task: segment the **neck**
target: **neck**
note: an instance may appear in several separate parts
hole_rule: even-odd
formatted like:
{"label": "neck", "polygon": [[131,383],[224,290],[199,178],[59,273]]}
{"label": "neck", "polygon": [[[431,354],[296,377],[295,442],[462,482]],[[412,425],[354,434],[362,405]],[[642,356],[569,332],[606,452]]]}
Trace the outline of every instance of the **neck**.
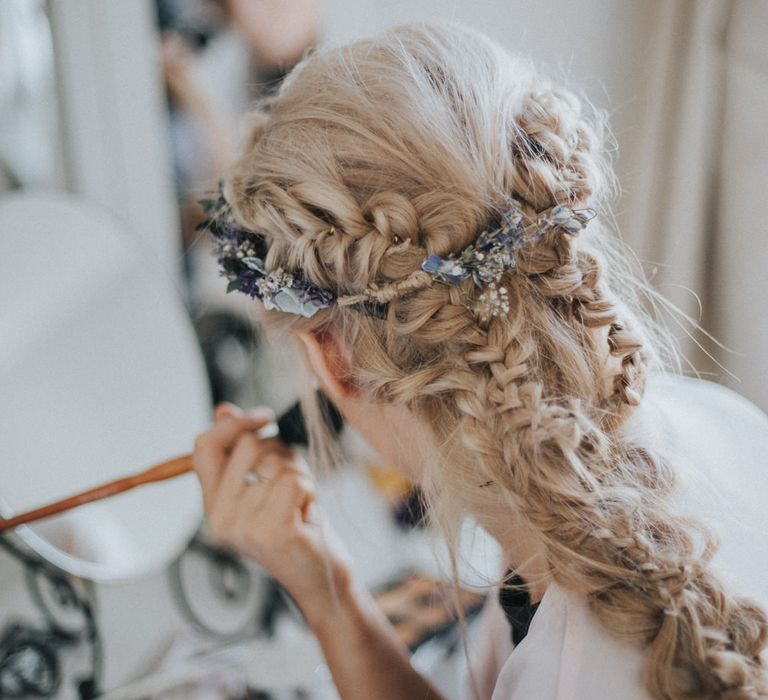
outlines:
{"label": "neck", "polygon": [[488,520],[487,515],[478,521],[484,528],[499,544],[501,548],[504,568],[512,569],[526,582],[531,602],[536,603],[540,601],[552,578],[547,562],[546,554],[542,546],[538,543],[527,525],[518,518],[506,513],[504,518],[494,518],[492,523],[484,522]]}

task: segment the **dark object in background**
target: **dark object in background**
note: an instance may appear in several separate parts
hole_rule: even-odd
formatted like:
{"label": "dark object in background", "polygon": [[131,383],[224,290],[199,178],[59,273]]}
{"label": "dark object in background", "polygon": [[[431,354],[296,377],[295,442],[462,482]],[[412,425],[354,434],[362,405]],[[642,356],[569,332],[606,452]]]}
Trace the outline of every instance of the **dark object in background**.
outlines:
{"label": "dark object in background", "polygon": [[210,385],[212,400],[214,405],[224,401],[236,402],[241,387],[246,380],[252,364],[254,354],[259,344],[259,337],[252,325],[247,319],[228,311],[213,311],[194,316],[193,322],[205,363]]}
{"label": "dark object in background", "polygon": [[403,529],[411,529],[425,527],[428,525],[428,511],[424,496],[421,490],[418,486],[413,486],[393,508],[393,517],[397,525]]}
{"label": "dark object in background", "polygon": [[[453,588],[451,584],[419,573],[407,572],[391,583],[378,591],[373,597],[392,625],[401,641],[412,651],[431,639],[446,636],[456,628],[457,622],[452,602]],[[466,621],[478,613],[484,604],[485,596],[479,593],[461,588],[460,599]]]}
{"label": "dark object in background", "polygon": [[521,588],[517,589],[500,587],[498,594],[499,603],[510,625],[512,644],[517,647],[527,634],[534,615],[539,607],[539,602],[532,604],[529,593],[522,578],[511,570],[508,570],[505,577],[507,583]]}
{"label": "dark object in background", "polygon": [[55,649],[68,641],[55,631],[49,630],[39,630],[20,623],[11,623],[3,631],[0,641],[0,697],[7,698],[42,697],[52,697],[61,685],[61,679],[59,659]]}
{"label": "dark object in background", "polygon": [[161,33],[173,32],[181,36],[192,50],[196,51],[204,49],[210,41],[221,29],[221,23],[215,21],[210,8],[205,2],[185,0],[156,0],[156,18],[157,26]]}
{"label": "dark object in background", "polygon": [[[296,402],[277,419],[280,438],[289,445],[308,445],[308,434],[300,404]],[[343,427],[343,418],[336,407],[332,404],[325,394],[318,390],[318,397],[320,402],[321,414],[333,435],[338,435]]]}
{"label": "dark object in background", "polygon": [[[245,382],[253,360],[253,354],[259,343],[258,335],[249,321],[233,313],[220,311],[202,314],[195,319],[194,325],[205,363],[210,385],[213,405],[225,401],[236,401],[240,386]],[[308,435],[300,404],[296,402],[277,418],[280,438],[289,445],[308,446]],[[333,435],[338,435],[343,427],[343,419],[338,410],[323,393],[319,392],[321,413]],[[231,361],[236,354],[238,361]]]}

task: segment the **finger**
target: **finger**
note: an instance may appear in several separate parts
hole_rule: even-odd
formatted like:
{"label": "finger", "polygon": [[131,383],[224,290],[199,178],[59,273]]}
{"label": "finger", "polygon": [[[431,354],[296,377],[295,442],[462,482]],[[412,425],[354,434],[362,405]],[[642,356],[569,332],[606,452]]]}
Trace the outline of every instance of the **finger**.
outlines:
{"label": "finger", "polygon": [[276,420],[276,415],[274,409],[268,406],[259,406],[248,409],[245,413],[251,417],[260,418],[264,417],[271,421]]}
{"label": "finger", "polygon": [[319,526],[322,524],[322,514],[319,508],[316,498],[316,493],[315,496],[307,505],[302,515],[304,522]]}
{"label": "finger", "polygon": [[231,450],[239,437],[244,431],[255,431],[271,423],[267,416],[250,416],[246,414],[240,417],[227,417],[218,422],[205,434],[207,438],[204,446],[211,450],[220,453],[225,453]]}
{"label": "finger", "polygon": [[243,416],[244,414],[243,410],[238,406],[230,402],[221,402],[216,407],[214,411],[214,420],[217,422],[225,418],[238,418]]}
{"label": "finger", "polygon": [[[280,517],[282,512],[286,510],[286,502],[292,504],[287,509],[289,513],[296,508],[297,503],[291,502],[291,495],[294,491],[294,482],[300,486],[306,493],[315,493],[314,482],[311,478],[295,468],[292,461],[279,458],[272,460],[268,456],[258,468],[259,475],[265,474],[266,479],[263,483],[248,488],[243,497],[242,503],[244,510],[250,513],[268,510],[271,518],[275,516]],[[287,489],[287,494],[283,492]]]}
{"label": "finger", "polygon": [[314,481],[314,475],[309,465],[300,452],[296,452],[294,461],[294,465],[295,469],[307,477],[312,481]]}
{"label": "finger", "polygon": [[267,480],[274,479],[285,464],[290,458],[290,453],[283,443],[273,439],[267,440],[261,440],[252,433],[245,433],[238,439],[223,473],[215,498],[215,507],[220,508],[230,508],[235,506],[237,500],[246,488],[258,488],[260,484],[248,484],[245,479],[247,473],[252,470]]}
{"label": "finger", "polygon": [[291,469],[287,469],[280,473],[270,491],[268,505],[269,510],[276,522],[286,525],[295,525],[306,519],[310,504],[315,500],[316,496],[313,482],[303,474]]}
{"label": "finger", "polygon": [[248,485],[245,481],[245,474],[257,463],[260,446],[259,438],[254,433],[243,433],[239,437],[226,464],[223,468],[222,476],[214,497],[214,508],[220,510],[229,510],[235,507],[235,501],[244,488]]}
{"label": "finger", "polygon": [[270,421],[275,420],[275,413],[273,409],[267,406],[260,406],[249,409],[245,411],[237,405],[227,401],[223,401],[216,405],[214,412],[214,419],[217,421],[227,418],[239,418],[247,416],[254,418],[264,418]]}
{"label": "finger", "polygon": [[220,478],[225,458],[239,435],[246,430],[257,430],[268,423],[263,419],[253,418],[245,416],[241,418],[229,418],[218,423],[212,428],[196,437],[194,451],[192,457],[192,465],[199,478],[204,497],[214,490]]}

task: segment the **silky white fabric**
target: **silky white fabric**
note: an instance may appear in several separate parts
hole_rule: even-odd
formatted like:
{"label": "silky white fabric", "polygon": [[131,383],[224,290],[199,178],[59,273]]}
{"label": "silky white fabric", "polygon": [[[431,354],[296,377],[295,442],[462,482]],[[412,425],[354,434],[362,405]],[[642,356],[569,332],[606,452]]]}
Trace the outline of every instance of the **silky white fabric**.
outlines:
{"label": "silky white fabric", "polygon": [[[704,520],[720,537],[721,546],[713,563],[736,592],[753,597],[768,606],[768,480],[765,473],[768,460],[768,416],[735,392],[705,380],[657,374],[649,379],[645,397],[627,427],[632,431],[651,431],[658,443],[669,454],[681,476],[675,497],[683,510]],[[515,649],[511,645],[509,627],[494,595],[490,597],[479,623],[480,640],[474,664],[481,699],[489,700],[651,700],[641,681],[644,651],[640,646],[615,640],[599,625],[582,598],[553,583],[545,593],[526,637]],[[467,683],[466,698],[475,697]]]}

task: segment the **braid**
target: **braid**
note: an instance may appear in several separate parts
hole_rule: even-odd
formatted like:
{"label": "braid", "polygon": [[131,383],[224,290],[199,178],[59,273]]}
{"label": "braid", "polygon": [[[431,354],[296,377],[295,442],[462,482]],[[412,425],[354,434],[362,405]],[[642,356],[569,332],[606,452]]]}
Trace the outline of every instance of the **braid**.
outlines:
{"label": "braid", "polygon": [[[433,384],[421,383],[420,394],[448,394],[461,414],[459,432],[464,454],[482,462],[476,472],[502,488],[545,545],[553,572],[568,571],[566,586],[585,592],[597,617],[616,633],[650,645],[646,673],[648,686],[662,697],[719,697],[758,698],[749,687],[760,667],[755,653],[766,644],[766,620],[756,616],[753,603],[727,601],[721,585],[706,568],[714,551],[714,541],[692,520],[681,518],[657,503],[650,487],[647,494],[637,493],[637,478],[663,492],[669,485],[664,466],[638,451],[618,454],[616,443],[587,415],[578,399],[548,394],[545,384],[531,376],[537,345],[530,331],[512,312],[510,321],[495,322],[486,330],[477,327],[476,343],[468,344],[461,362],[454,359],[449,377],[439,376]],[[751,633],[723,631],[723,622],[730,614],[743,630],[747,611],[752,615]],[[706,546],[697,552],[691,534],[698,530]],[[559,463],[556,476],[550,470]]]}
{"label": "braid", "polygon": [[532,251],[526,251],[518,265],[519,269],[527,275],[538,294],[547,299],[576,323],[593,332],[604,327],[608,327],[606,339],[611,357],[618,363],[618,368],[600,401],[604,425],[618,427],[639,403],[644,389],[649,359],[640,333],[632,329],[628,321],[619,319],[619,307],[602,280],[602,264],[594,254],[584,251],[576,251],[572,238],[555,234],[546,238]]}
{"label": "braid", "polygon": [[520,167],[511,171],[510,190],[517,192],[536,209],[544,209],[552,199],[557,202],[578,202],[587,200],[594,190],[603,184],[595,181],[595,174],[600,171],[596,166],[596,135],[581,118],[581,106],[576,97],[566,91],[536,89],[525,96],[520,113],[514,120],[510,146]]}
{"label": "braid", "polygon": [[[229,183],[236,212],[245,225],[270,233],[267,268],[300,269],[313,284],[338,290],[338,304],[307,319],[266,310],[262,317],[269,328],[309,331],[332,328],[350,351],[356,382],[372,401],[407,406],[425,426],[438,459],[425,471],[424,485],[434,517],[449,532],[462,515],[497,506],[510,519],[521,520],[544,553],[554,580],[586,597],[592,611],[610,633],[647,645],[646,684],[655,699],[753,700],[768,692],[760,654],[768,642],[768,619],[757,605],[729,594],[710,567],[717,543],[702,525],[673,511],[669,502],[676,472],[648,443],[623,431],[642,398],[647,374],[660,360],[652,321],[627,301],[624,286],[643,285],[630,277],[609,285],[608,233],[596,220],[576,239],[553,228],[521,250],[517,265],[499,279],[510,295],[508,315],[479,321],[463,304],[472,280],[453,287],[435,283],[419,267],[426,253],[442,256],[466,247],[510,194],[532,214],[558,204],[599,206],[612,185],[598,115],[584,115],[582,103],[569,92],[547,87],[525,63],[517,61],[481,36],[455,28],[403,27],[382,38],[307,58],[283,85],[273,104],[273,123],[258,125]],[[366,300],[389,305],[385,322],[348,309]]]}

